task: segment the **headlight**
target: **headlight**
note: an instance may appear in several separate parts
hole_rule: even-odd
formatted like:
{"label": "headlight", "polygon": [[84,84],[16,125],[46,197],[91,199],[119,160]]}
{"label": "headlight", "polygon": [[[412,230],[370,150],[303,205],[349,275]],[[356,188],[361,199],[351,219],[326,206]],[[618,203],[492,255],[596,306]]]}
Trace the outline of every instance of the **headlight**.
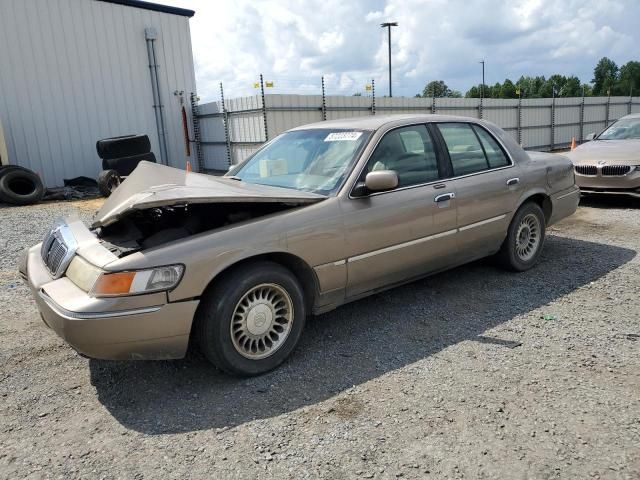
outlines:
{"label": "headlight", "polygon": [[169,290],[175,287],[180,282],[184,269],[184,265],[171,265],[145,270],[109,273],[105,272],[100,275],[95,282],[91,290],[90,295],[97,297],[129,295]]}

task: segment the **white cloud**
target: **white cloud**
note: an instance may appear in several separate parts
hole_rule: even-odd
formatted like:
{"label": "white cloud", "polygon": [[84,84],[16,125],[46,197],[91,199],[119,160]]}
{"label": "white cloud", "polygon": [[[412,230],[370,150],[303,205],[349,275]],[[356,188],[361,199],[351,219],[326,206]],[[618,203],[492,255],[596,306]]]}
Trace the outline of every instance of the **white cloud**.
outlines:
{"label": "white cloud", "polygon": [[261,73],[276,84],[273,93],[320,93],[320,77],[324,74],[329,94],[361,92],[372,77],[376,80],[376,92],[387,92],[387,32],[378,26],[382,21],[398,21],[400,26],[392,29],[392,41],[394,94],[413,96],[430,80],[442,79],[451,87],[464,91],[480,79],[480,59],[486,59],[486,81],[491,84],[508,77],[515,80],[522,74],[576,74],[584,81],[590,81],[594,65],[601,56],[609,56],[620,65],[637,57],[635,47],[639,42],[640,3],[630,0],[603,2],[599,0],[526,0],[518,2],[475,0],[379,0],[372,1],[310,0],[302,2],[269,0],[258,2],[243,0],[213,2],[204,0],[168,0],[168,3],[197,10],[191,21],[192,38],[199,94],[203,100],[217,99],[221,81],[227,97],[257,93],[252,86]]}

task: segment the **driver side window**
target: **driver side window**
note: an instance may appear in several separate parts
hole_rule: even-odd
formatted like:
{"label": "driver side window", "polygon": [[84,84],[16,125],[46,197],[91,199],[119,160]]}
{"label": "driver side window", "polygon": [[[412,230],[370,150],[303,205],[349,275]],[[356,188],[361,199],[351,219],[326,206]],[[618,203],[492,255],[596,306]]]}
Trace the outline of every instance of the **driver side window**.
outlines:
{"label": "driver side window", "polygon": [[427,128],[423,124],[395,129],[389,132],[383,137],[370,158],[365,169],[365,174],[372,171],[385,170],[392,170],[397,173],[400,187],[408,186],[431,182],[440,179],[436,154],[434,146]]}

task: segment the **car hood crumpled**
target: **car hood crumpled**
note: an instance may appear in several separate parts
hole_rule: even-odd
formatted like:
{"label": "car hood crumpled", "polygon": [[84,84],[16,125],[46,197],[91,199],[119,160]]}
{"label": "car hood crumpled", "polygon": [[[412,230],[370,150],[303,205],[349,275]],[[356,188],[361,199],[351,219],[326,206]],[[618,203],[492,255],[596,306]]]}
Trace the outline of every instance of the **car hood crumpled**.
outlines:
{"label": "car hood crumpled", "polygon": [[584,165],[604,165],[598,162],[605,162],[609,165],[640,165],[640,140],[634,139],[625,139],[623,140],[598,140],[590,141],[581,145],[574,150],[564,154],[575,164]]}
{"label": "car hood crumpled", "polygon": [[209,203],[263,203],[272,202],[302,204],[313,203],[326,199],[323,195],[292,189],[247,183],[228,178],[195,173],[153,163],[142,161],[137,167],[106,201],[96,215],[93,227],[107,226],[132,210],[142,210],[156,207],[180,204]]}

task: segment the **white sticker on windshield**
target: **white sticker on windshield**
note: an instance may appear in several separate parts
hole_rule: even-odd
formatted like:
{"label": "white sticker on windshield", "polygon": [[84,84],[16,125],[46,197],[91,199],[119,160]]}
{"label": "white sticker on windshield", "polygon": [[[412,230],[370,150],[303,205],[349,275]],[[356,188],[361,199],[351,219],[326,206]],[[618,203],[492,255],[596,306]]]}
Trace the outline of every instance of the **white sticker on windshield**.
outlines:
{"label": "white sticker on windshield", "polygon": [[362,132],[353,131],[349,132],[333,132],[327,135],[327,136],[324,140],[325,142],[340,141],[355,141],[361,136]]}

